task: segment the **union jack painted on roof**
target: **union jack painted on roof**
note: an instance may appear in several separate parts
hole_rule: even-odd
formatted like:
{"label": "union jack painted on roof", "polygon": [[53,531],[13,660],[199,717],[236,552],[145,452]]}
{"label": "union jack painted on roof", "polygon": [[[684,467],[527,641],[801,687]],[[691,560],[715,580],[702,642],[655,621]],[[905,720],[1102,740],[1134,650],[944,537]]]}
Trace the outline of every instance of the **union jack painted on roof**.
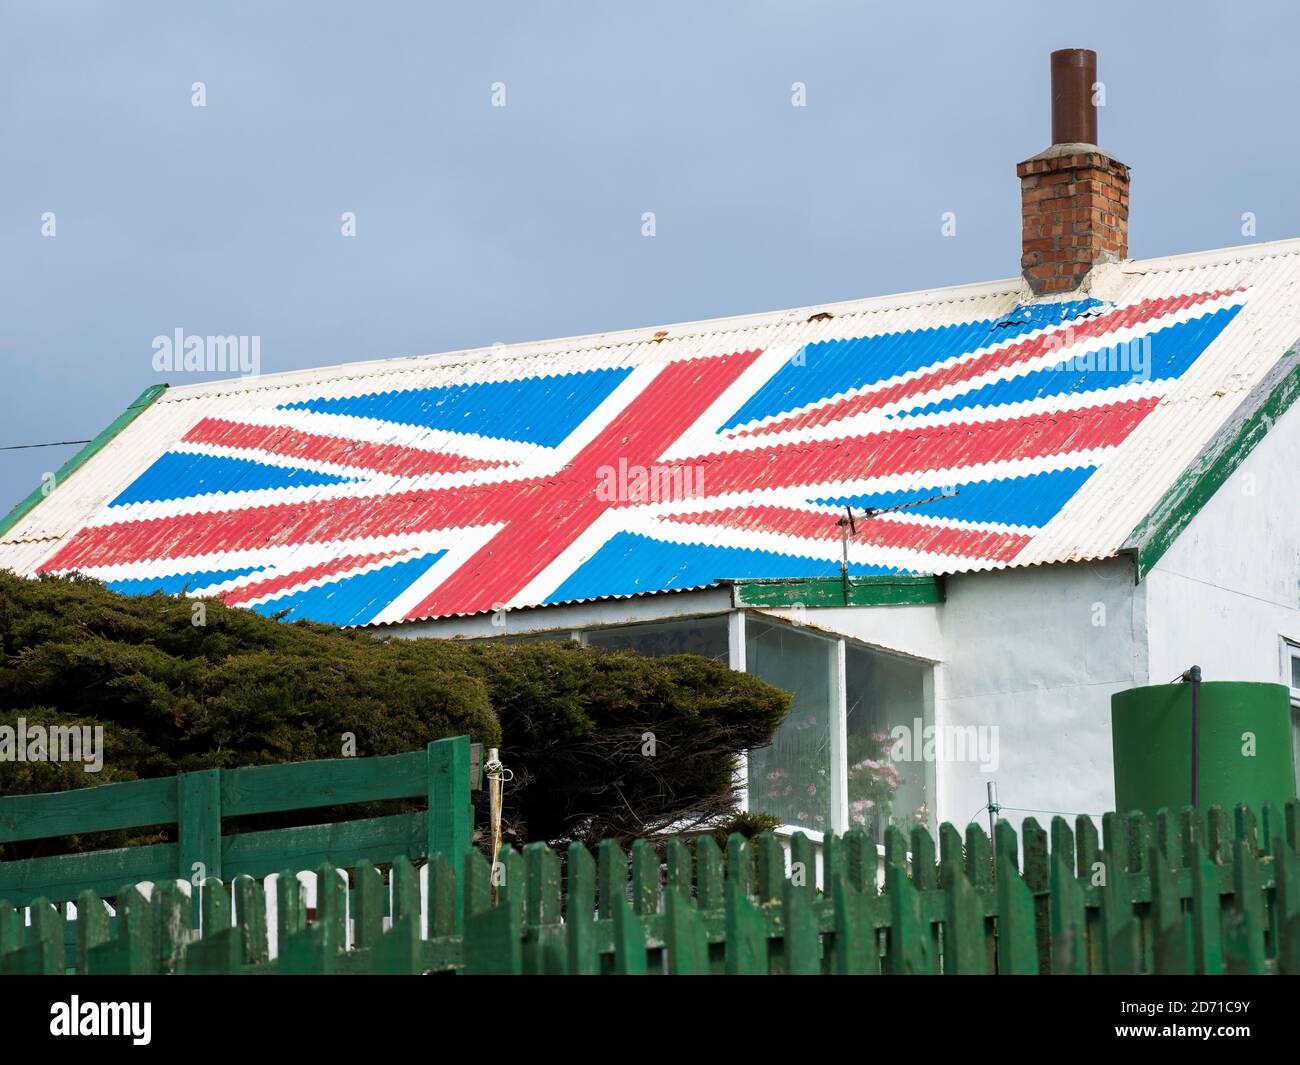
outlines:
{"label": "union jack painted on roof", "polygon": [[412,359],[406,373],[342,375],[289,388],[246,388],[212,410],[195,398],[128,484],[73,529],[36,569],[91,572],[120,591],[214,595],[265,614],[364,625],[704,586],[720,579],[838,574],[842,508],[886,507],[925,498],[929,502],[861,523],[850,553],[853,574],[944,573],[1072,557],[1079,545],[1054,546],[1053,522],[1109,465],[1137,459],[1124,448],[1250,301],[1250,286],[1236,285],[1114,301],[1089,298],[1025,305],[938,324],[878,330],[853,317],[796,331],[722,330],[675,350],[672,344],[593,345],[580,353],[433,365]]}

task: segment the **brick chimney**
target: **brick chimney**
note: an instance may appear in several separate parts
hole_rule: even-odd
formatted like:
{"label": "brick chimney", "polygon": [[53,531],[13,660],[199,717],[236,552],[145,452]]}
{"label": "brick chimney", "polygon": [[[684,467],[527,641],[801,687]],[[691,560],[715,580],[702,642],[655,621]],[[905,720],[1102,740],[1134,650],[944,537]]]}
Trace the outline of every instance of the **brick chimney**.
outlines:
{"label": "brick chimney", "polygon": [[1096,52],[1084,49],[1064,49],[1051,53],[1052,115],[1052,146],[1016,166],[1022,189],[1022,274],[1036,295],[1068,292],[1080,286],[1094,265],[1126,259],[1128,247],[1129,168],[1097,146],[1097,112],[1093,97],[1096,80]]}

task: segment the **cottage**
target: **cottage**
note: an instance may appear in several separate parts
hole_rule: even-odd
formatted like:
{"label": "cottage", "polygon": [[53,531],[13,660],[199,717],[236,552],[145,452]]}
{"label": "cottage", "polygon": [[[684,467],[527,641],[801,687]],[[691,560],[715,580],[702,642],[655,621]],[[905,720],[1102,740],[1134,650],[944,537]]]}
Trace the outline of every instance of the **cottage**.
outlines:
{"label": "cottage", "polygon": [[749,804],[807,832],[880,825],[883,813],[963,823],[982,808],[990,779],[1012,811],[1102,812],[1113,804],[1109,696],[1134,685],[1165,682],[1198,663],[1208,678],[1286,682],[1300,707],[1300,475],[1299,240],[1142,260],[1127,259],[1129,169],[1097,145],[1091,52],[1054,55],[1053,145],[1017,167],[1024,202],[1022,275],[1005,280],[773,313],[147,391],[110,429],[0,525],[0,564],[23,573],[84,571],[123,591],[210,595],[270,615],[314,619],[408,637],[580,641],[590,646],[713,656],[792,691],[795,706],[772,747],[752,752],[745,767]]}

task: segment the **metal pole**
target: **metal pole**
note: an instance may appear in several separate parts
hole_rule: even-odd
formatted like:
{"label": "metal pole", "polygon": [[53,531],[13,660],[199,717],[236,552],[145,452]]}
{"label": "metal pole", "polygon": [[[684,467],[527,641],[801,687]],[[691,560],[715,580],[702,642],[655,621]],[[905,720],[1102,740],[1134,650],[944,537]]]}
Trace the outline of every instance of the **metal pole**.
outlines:
{"label": "metal pole", "polygon": [[1199,761],[1200,707],[1200,687],[1203,674],[1199,665],[1194,665],[1184,673],[1183,679],[1190,682],[1192,686],[1191,699],[1192,706],[1191,737],[1191,804],[1194,809],[1199,809]]}
{"label": "metal pole", "polygon": [[490,748],[484,768],[488,781],[489,814],[491,857],[491,869],[492,897],[494,904],[498,898],[498,885],[497,866],[501,842],[501,822],[504,776],[503,769],[499,757],[499,748]]}
{"label": "metal pole", "polygon": [[849,529],[847,523],[841,518],[842,544],[842,562],[841,566],[842,588],[844,604],[847,606],[849,602],[849,581],[848,558]]}
{"label": "metal pole", "polygon": [[995,832],[996,816],[999,809],[997,802],[996,782],[989,781],[987,785],[988,811],[990,830],[990,837],[991,841],[995,841],[996,837]]}

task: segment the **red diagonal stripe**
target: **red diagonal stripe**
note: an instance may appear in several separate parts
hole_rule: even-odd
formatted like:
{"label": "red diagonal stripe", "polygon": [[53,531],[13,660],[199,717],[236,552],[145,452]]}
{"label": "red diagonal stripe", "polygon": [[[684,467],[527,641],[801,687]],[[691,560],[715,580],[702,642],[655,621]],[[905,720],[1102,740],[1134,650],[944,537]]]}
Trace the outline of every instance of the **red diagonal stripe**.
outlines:
{"label": "red diagonal stripe", "polygon": [[953,470],[990,463],[1071,453],[1120,444],[1159,402],[1157,397],[1067,411],[1044,412],[1017,418],[914,427],[854,437],[779,445],[687,459],[677,465],[694,467],[695,497],[714,497],[733,492],[809,485],[940,470]]}
{"label": "red diagonal stripe", "polygon": [[229,605],[237,605],[325,577],[403,554],[403,550],[377,553],[346,556],[313,566],[267,578],[231,590],[218,596]]}
{"label": "red diagonal stripe", "polygon": [[[1031,541],[1031,536],[1015,533],[949,527],[879,517],[859,521],[853,543],[1004,562],[1009,562]],[[747,531],[781,534],[817,541],[839,540],[841,533],[836,524],[837,514],[776,506],[741,506],[714,511],[677,515],[659,519],[665,523],[718,526]]]}
{"label": "red diagonal stripe", "polygon": [[982,376],[1015,364],[1030,361],[1073,344],[1154,320],[1188,307],[1228,295],[1240,289],[1189,294],[1142,301],[979,356],[963,359],[950,365],[877,390],[832,401],[801,413],[753,428],[735,430],[734,436],[756,436],[823,425]]}
{"label": "red diagonal stripe", "polygon": [[315,500],[122,522],[83,529],[40,568],[44,570],[64,570],[153,559],[175,558],[290,545],[424,532],[491,523],[492,501],[503,489],[545,484],[541,479],[453,489],[423,489],[361,497]]}
{"label": "red diagonal stripe", "polygon": [[296,459],[324,462],[405,477],[489,469],[503,463],[473,459],[453,453],[444,453],[394,444],[380,444],[310,433],[287,427],[245,424],[217,418],[203,418],[182,438],[184,442],[208,444],[247,450],[258,450]]}

